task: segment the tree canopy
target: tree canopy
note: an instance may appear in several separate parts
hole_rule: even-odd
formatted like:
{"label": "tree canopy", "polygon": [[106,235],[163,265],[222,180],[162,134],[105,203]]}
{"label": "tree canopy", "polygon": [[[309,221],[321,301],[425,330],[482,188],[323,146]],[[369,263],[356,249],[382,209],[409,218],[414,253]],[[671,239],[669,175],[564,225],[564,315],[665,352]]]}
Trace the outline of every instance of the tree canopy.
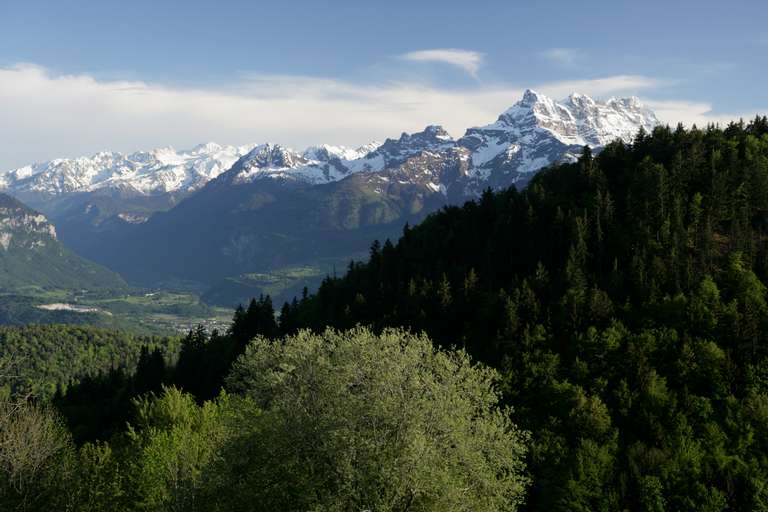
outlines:
{"label": "tree canopy", "polygon": [[436,349],[427,337],[392,329],[377,335],[362,327],[345,332],[329,330],[320,335],[304,331],[276,342],[260,337],[248,343],[227,379],[228,391],[202,403],[176,387],[166,387],[134,399],[127,429],[114,434],[107,442],[86,443],[77,448],[54,410],[24,401],[3,402],[0,435],[0,501],[13,510],[223,511],[286,510],[419,510],[517,510],[529,481],[523,463],[528,437],[510,421],[507,409],[498,407],[497,372],[471,362],[466,352]]}
{"label": "tree canopy", "polygon": [[[510,422],[506,412],[496,407],[499,396],[493,385],[497,374],[489,368],[473,365],[465,352],[436,350],[428,338],[389,328],[377,336],[367,329],[359,328],[344,332],[328,330],[319,335],[304,331],[278,342],[259,337],[250,344],[228,378],[228,388],[252,399],[263,412],[236,446],[239,454],[246,454],[246,467],[231,466],[227,469],[241,476],[233,496],[245,511],[247,503],[259,503],[260,510],[456,510],[514,510],[521,501],[527,480],[522,471],[526,437]],[[294,498],[285,502],[286,493]]]}

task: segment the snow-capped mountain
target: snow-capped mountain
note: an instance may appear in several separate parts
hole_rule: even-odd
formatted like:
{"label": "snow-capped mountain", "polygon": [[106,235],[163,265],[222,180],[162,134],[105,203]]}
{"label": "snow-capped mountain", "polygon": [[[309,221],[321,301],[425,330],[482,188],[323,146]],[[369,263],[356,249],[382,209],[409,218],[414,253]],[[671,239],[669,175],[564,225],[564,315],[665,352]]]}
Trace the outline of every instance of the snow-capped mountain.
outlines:
{"label": "snow-capped mountain", "polygon": [[388,139],[379,147],[365,156],[362,161],[352,163],[352,168],[359,172],[365,170],[378,171],[395,167],[404,163],[408,158],[419,154],[425,151],[436,152],[447,150],[455,147],[455,141],[440,125],[429,125],[421,132],[412,134],[404,133],[397,139]]}
{"label": "snow-capped mountain", "polygon": [[364,170],[382,170],[382,165],[374,169],[365,157],[380,146],[377,142],[373,142],[356,149],[350,149],[343,146],[323,145],[309,148],[302,153],[297,152],[279,145],[265,144],[257,146],[238,161],[228,174],[232,174],[232,182],[236,184],[248,183],[264,177],[298,181],[311,184],[321,184],[340,180],[352,173]]}
{"label": "snow-capped mountain", "polygon": [[156,195],[174,192],[188,192],[197,189],[229,168],[241,157],[249,152],[254,146],[223,146],[213,143],[198,145],[191,150],[177,151],[170,147],[132,153],[128,155],[114,152],[102,152],[92,156],[72,159],[59,159],[27,166],[0,174],[0,187],[12,193],[31,194],[54,197],[72,193],[91,192],[101,189],[112,189],[139,195]]}
{"label": "snow-capped mountain", "polygon": [[[404,180],[425,185],[431,190],[445,193],[449,188],[457,189],[457,179],[463,183],[462,196],[478,195],[486,187],[499,188],[527,182],[536,171],[551,164],[575,160],[586,144],[597,150],[617,138],[630,143],[640,128],[650,131],[659,123],[654,113],[641,105],[637,98],[610,99],[603,102],[575,93],[560,102],[528,89],[521,100],[501,114],[494,123],[469,129],[462,138],[455,140],[440,126],[432,125],[415,134],[404,133],[397,139],[388,139],[381,145],[374,143],[355,150],[331,146],[311,148],[301,153],[276,145],[259,145],[239,161],[228,174],[232,184],[250,183],[263,178],[276,178],[313,185],[341,180],[355,173],[376,173],[370,179],[385,182],[394,173],[401,184]],[[450,182],[436,168],[437,161],[452,165],[461,160],[461,172],[448,173]],[[433,177],[425,184],[425,175]]]}
{"label": "snow-capped mountain", "polygon": [[388,139],[383,143],[372,142],[356,149],[326,145],[309,148],[302,153],[276,145],[266,144],[258,146],[240,160],[228,174],[232,174],[232,183],[238,184],[247,183],[266,177],[297,181],[310,184],[321,184],[340,180],[354,173],[365,172],[379,172],[402,165],[410,158],[426,151],[439,152],[455,148],[456,144],[452,137],[440,126],[430,125],[421,132],[412,134],[404,133],[397,139]]}
{"label": "snow-capped mountain", "polygon": [[552,164],[576,159],[585,144],[597,151],[615,138],[630,142],[641,127],[650,132],[659,121],[634,98],[599,101],[575,93],[560,102],[530,90],[493,123],[469,129],[457,140],[439,126],[429,125],[422,131],[355,148],[321,144],[299,152],[274,143],[237,147],[206,144],[185,152],[163,149],[131,154],[101,153],[91,158],[51,161],[0,174],[0,186],[54,220],[60,238],[78,252],[140,281],[151,282],[168,278],[207,282],[255,269],[315,258],[345,258],[366,247],[372,238],[395,237],[404,222],[416,222],[435,209],[476,197],[485,189],[525,185],[538,170]]}
{"label": "snow-capped mountain", "polygon": [[338,159],[346,162],[357,160],[365,156],[379,147],[381,143],[374,141],[355,149],[347,148],[343,146],[335,146],[324,144],[320,146],[313,146],[306,149],[303,154],[305,158],[322,162],[329,162]]}
{"label": "snow-capped mountain", "polygon": [[[156,196],[167,194],[187,195],[231,168],[230,183],[241,184],[264,178],[296,181],[312,185],[337,181],[359,172],[380,172],[397,168],[422,152],[438,153],[452,151],[468,157],[466,195],[473,195],[487,186],[500,187],[527,181],[535,171],[557,162],[574,160],[585,144],[598,149],[617,138],[629,143],[640,127],[650,131],[658,122],[653,112],[643,107],[636,98],[610,99],[603,102],[575,93],[560,102],[528,89],[521,100],[501,114],[494,123],[468,129],[463,137],[455,141],[441,126],[432,125],[415,134],[404,133],[397,139],[388,139],[382,144],[374,142],[356,149],[329,145],[311,147],[300,153],[276,144],[266,144],[234,147],[208,143],[186,151],[163,148],[128,155],[108,152],[99,153],[90,158],[60,159],[24,167],[0,174],[0,188],[31,202],[34,206],[43,207],[38,199],[99,191],[119,191],[122,195]],[[446,189],[447,183],[432,183],[433,190]]]}
{"label": "snow-capped mountain", "polygon": [[487,179],[495,172],[502,171],[510,176],[512,182],[555,162],[575,160],[586,144],[597,150],[615,139],[630,143],[641,127],[648,132],[660,123],[652,111],[643,107],[637,98],[610,99],[605,102],[596,101],[587,96],[575,93],[562,102],[557,102],[532,90],[527,90],[520,101],[500,115],[496,122],[482,127],[470,128],[457,144],[472,150],[472,166],[480,178]]}

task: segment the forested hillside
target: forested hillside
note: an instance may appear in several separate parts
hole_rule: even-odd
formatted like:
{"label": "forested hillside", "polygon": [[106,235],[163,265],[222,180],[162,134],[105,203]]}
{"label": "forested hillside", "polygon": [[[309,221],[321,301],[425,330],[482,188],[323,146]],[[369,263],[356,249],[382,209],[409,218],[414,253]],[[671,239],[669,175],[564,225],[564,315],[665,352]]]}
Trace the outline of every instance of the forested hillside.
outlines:
{"label": "forested hillside", "polygon": [[[64,397],[58,404],[75,428],[96,418],[115,419],[101,411],[102,407],[126,414],[120,430],[109,437],[109,442],[75,444],[60,416],[50,407],[29,401],[9,400],[0,394],[0,503],[5,511],[212,511],[345,510],[514,511],[523,500],[529,479],[523,469],[528,436],[510,422],[507,410],[497,408],[496,371],[473,364],[464,352],[436,350],[428,338],[392,329],[377,335],[361,328],[346,332],[326,331],[320,335],[305,332],[273,342],[261,336],[251,341],[226,378],[228,390],[201,404],[175,387],[159,388],[129,401],[120,412],[113,409],[126,396],[121,385],[112,400],[78,401]],[[140,368],[131,380],[135,389],[161,374]],[[100,389],[108,389],[116,380],[109,377]],[[185,344],[196,343],[191,335]]]}
{"label": "forested hillside", "polygon": [[[236,310],[231,327],[224,333],[194,330],[181,343],[177,362],[158,350],[144,350],[132,376],[131,368],[89,378],[55,397],[56,412],[39,404],[0,401],[0,461],[7,470],[0,477],[0,498],[24,511],[52,507],[63,510],[385,510],[678,511],[768,510],[768,118],[748,123],[708,129],[659,128],[638,134],[634,144],[612,143],[595,157],[586,147],[578,162],[542,171],[525,190],[488,191],[477,201],[443,209],[417,226],[406,227],[399,242],[373,243],[368,263],[351,263],[345,276],[326,279],[316,295],[306,294],[283,307],[277,320],[269,296]],[[36,449],[26,453],[12,435],[34,424]],[[34,466],[20,464],[19,452],[39,456]]]}
{"label": "forested hillside", "polygon": [[129,373],[134,372],[142,354],[142,348],[146,351],[159,350],[169,360],[174,360],[179,348],[179,339],[150,336],[140,336],[132,333],[85,326],[55,325],[31,325],[20,327],[0,327],[0,394],[24,395],[30,393],[41,400],[51,398],[58,391],[65,392],[68,386],[78,383],[87,376],[96,377],[120,368]]}
{"label": "forested hillside", "polygon": [[316,296],[283,308],[282,328],[369,325],[380,327],[395,325],[426,332],[440,345],[465,347],[471,354],[501,370],[505,402],[514,408],[513,420],[533,434],[528,463],[533,482],[524,507],[529,510],[762,510],[768,506],[768,305],[765,298],[768,275],[768,120],[760,117],[747,125],[733,123],[724,129],[657,128],[652,134],[640,133],[632,146],[614,142],[596,157],[586,150],[578,163],[541,172],[524,191],[487,192],[479,201],[445,209],[414,228],[406,228],[398,243],[373,244],[368,263],[352,263],[346,276],[325,281]]}
{"label": "forested hillside", "polygon": [[109,270],[82,258],[72,252],[60,243],[53,225],[42,215],[10,196],[0,193],[0,289],[5,292],[32,288],[90,290],[126,290],[126,284],[120,276]]}

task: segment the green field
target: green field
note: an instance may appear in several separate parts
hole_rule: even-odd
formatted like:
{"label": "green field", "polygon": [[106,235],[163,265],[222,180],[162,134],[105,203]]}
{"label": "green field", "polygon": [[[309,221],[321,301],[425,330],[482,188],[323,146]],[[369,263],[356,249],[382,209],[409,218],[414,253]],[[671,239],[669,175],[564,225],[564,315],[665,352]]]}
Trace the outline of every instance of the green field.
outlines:
{"label": "green field", "polygon": [[62,323],[85,324],[126,329],[139,333],[162,334],[184,332],[198,325],[203,325],[210,329],[226,329],[231,319],[233,309],[208,306],[200,300],[199,296],[193,293],[158,291],[133,291],[126,293],[71,291],[28,287],[0,295],[0,324],[19,325],[30,323]]}
{"label": "green field", "polygon": [[17,287],[0,293],[0,325],[47,324],[51,323],[88,324],[103,327],[124,329],[143,334],[170,334],[184,332],[201,324],[209,330],[215,329],[224,330],[229,326],[235,308],[240,304],[247,305],[251,298],[266,294],[271,297],[277,311],[285,302],[301,296],[304,288],[314,291],[326,276],[344,272],[348,263],[334,258],[312,264],[289,266],[267,271],[248,273],[224,279],[201,294],[200,287],[175,283],[162,290],[150,289],[127,289],[90,291],[86,290],[73,291],[53,287],[35,286]]}

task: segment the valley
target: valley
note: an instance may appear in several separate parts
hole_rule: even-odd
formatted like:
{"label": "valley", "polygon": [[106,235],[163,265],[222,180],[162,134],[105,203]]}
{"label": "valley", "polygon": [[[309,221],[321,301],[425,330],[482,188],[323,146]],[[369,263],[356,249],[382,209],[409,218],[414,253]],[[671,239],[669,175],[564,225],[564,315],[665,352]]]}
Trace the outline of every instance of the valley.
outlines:
{"label": "valley", "polygon": [[118,292],[96,292],[48,289],[36,287],[26,287],[0,294],[0,324],[11,325],[24,325],[29,323],[94,325],[100,327],[120,329],[143,334],[167,335],[185,333],[199,325],[212,329],[226,329],[232,317],[232,307],[211,306],[201,301],[198,295],[188,292],[126,290]]}

